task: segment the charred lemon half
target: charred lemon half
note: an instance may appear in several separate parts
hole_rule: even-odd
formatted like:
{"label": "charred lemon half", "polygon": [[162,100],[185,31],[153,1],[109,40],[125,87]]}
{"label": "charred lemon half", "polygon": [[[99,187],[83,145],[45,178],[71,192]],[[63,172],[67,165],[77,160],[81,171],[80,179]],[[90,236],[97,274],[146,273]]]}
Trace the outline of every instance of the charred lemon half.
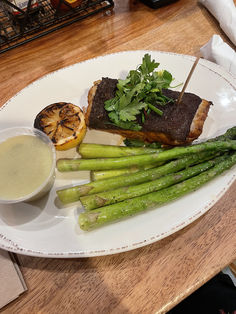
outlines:
{"label": "charred lemon half", "polygon": [[57,150],[66,150],[75,147],[80,144],[84,137],[86,132],[86,125],[84,116],[83,112],[79,107],[74,105],[70,103],[63,102],[59,102],[47,106],[40,112],[37,115],[34,122],[34,127],[40,130],[46,134],[52,141],[54,145]]}

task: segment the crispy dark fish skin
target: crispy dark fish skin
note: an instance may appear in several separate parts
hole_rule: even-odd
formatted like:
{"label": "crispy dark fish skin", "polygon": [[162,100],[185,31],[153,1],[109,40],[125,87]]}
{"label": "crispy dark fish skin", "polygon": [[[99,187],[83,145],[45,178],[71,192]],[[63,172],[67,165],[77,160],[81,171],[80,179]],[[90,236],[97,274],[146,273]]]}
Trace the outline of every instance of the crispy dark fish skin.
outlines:
{"label": "crispy dark fish skin", "polygon": [[[209,109],[212,104],[211,102],[200,98],[200,97],[192,93],[185,93],[180,104],[177,106],[175,101],[160,107],[159,107],[163,112],[162,116],[157,115],[156,113],[151,111],[150,115],[146,115],[145,121],[142,125],[140,118],[138,117],[139,122],[142,126],[141,131],[135,131],[122,129],[114,125],[108,123],[109,119],[108,114],[104,107],[104,102],[109,99],[113,98],[115,96],[117,80],[108,78],[102,78],[102,80],[96,81],[89,91],[88,96],[88,106],[85,115],[86,125],[90,128],[117,134],[130,139],[137,139],[150,142],[160,142],[167,145],[181,145],[188,144],[199,137],[202,132],[204,123],[207,117]],[[170,90],[163,90],[163,94],[175,100],[178,99],[179,92]]]}

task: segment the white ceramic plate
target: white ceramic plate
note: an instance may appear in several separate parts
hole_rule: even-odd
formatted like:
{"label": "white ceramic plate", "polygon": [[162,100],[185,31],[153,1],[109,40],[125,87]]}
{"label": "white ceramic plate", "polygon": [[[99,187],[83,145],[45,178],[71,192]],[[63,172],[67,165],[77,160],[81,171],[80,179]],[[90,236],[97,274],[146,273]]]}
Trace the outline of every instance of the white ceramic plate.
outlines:
{"label": "white ceramic plate", "polygon": [[[48,257],[82,257],[112,254],[137,248],[157,241],[179,230],[189,224],[202,215],[218,200],[229,187],[235,179],[235,167],[234,167],[199,190],[165,206],[139,214],[133,217],[111,224],[90,232],[83,232],[78,226],[77,221],[79,213],[83,210],[79,203],[62,208],[57,207],[55,190],[65,185],[79,183],[86,183],[89,179],[88,172],[69,173],[57,174],[55,185],[48,196],[34,204],[0,205],[0,247],[6,249],[23,254]],[[135,69],[141,62],[143,55],[148,51],[131,51],[108,55],[86,61],[60,70],[46,76],[28,86],[5,104],[0,110],[0,129],[15,126],[32,126],[36,114],[48,104],[61,101],[71,102],[82,107],[87,105],[87,93],[94,81],[104,76],[115,78],[124,77],[130,69]],[[220,67],[205,60],[200,60],[187,89],[203,98],[213,101],[214,105],[210,110],[201,139],[212,137],[222,133],[228,128],[236,125],[236,79]],[[154,51],[149,51],[152,57],[160,63],[160,69],[166,69],[172,73],[175,78],[175,85],[185,80],[195,58],[190,56]],[[120,144],[119,136],[89,130],[84,141],[103,143]],[[61,153],[57,157],[76,155],[75,149]]]}

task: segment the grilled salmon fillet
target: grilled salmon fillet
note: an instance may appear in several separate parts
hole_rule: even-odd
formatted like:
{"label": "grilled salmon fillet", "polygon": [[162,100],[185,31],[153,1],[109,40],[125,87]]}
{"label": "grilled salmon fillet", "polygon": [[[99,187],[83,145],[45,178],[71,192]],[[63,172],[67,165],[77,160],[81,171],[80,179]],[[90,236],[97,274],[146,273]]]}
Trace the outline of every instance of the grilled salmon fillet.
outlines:
{"label": "grilled salmon fillet", "polygon": [[149,142],[160,142],[169,145],[182,145],[190,143],[199,137],[202,132],[204,123],[207,117],[209,109],[212,104],[212,102],[205,100],[194,94],[190,93],[185,93],[181,101],[177,106],[176,101],[179,95],[179,92],[171,90],[163,90],[164,95],[174,100],[164,106],[158,107],[163,111],[163,115],[161,116],[152,111],[147,115],[146,115],[144,123],[141,122],[141,117],[136,116],[140,124],[143,128],[139,131],[126,130],[118,127],[110,123],[108,114],[104,107],[104,102],[114,97],[116,92],[116,86],[118,82],[116,79],[107,78],[103,78],[100,80],[96,81],[89,91],[88,96],[88,106],[85,115],[86,125],[91,129],[96,129],[102,131],[119,134],[124,137],[130,139],[137,139]]}

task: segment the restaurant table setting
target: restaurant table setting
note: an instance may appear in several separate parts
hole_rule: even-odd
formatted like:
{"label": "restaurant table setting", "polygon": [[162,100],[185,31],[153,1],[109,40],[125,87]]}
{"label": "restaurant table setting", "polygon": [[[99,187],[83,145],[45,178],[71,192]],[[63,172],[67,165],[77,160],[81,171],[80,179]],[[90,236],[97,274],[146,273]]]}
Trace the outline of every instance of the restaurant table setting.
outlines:
{"label": "restaurant table setting", "polygon": [[[60,172],[56,169],[50,192],[38,200],[13,204],[0,204],[0,274],[3,279],[0,291],[0,306],[5,313],[28,312],[135,313],[166,313],[236,259],[235,210],[236,199],[235,166],[197,191],[161,207],[88,231],[81,230],[77,219],[84,210],[79,203],[62,205],[58,199],[57,189],[89,182],[89,172]],[[151,8],[140,1],[128,1],[116,0],[113,10],[93,15],[57,31],[0,55],[0,67],[2,74],[0,81],[0,129],[16,127],[32,127],[37,114],[48,105],[59,102],[66,102],[77,105],[86,111],[88,90],[101,77],[124,78],[129,69],[137,69],[144,55],[150,54],[160,65],[160,69],[166,69],[174,75],[174,84],[179,92],[197,59],[198,63],[185,89],[213,102],[197,144],[222,134],[236,124],[236,9],[234,1],[212,0],[179,0],[156,9]],[[83,142],[109,145],[122,145],[121,136],[98,131],[88,130]],[[77,149],[56,152],[57,159],[77,158]]]}

